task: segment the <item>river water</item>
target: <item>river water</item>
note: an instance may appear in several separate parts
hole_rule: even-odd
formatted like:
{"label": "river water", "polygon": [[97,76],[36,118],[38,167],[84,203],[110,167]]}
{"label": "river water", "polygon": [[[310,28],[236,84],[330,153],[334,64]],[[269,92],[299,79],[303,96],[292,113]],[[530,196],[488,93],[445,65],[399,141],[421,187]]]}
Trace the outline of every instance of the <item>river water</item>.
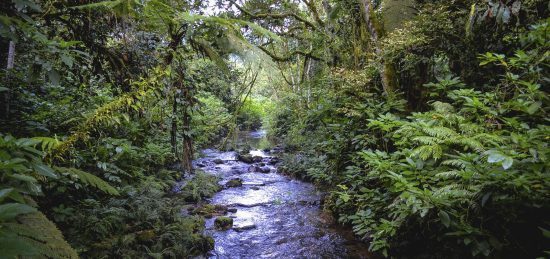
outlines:
{"label": "river water", "polygon": [[238,140],[239,145],[246,145],[251,147],[250,155],[256,156],[256,162],[249,164],[236,160],[236,152],[223,152],[213,149],[202,150],[203,157],[194,161],[195,166],[200,167],[206,172],[220,177],[220,184],[225,185],[229,180],[237,178],[242,180],[242,186],[223,189],[210,199],[210,203],[223,205],[236,210],[225,215],[234,219],[233,228],[223,231],[214,229],[214,217],[206,222],[207,232],[215,239],[215,249],[208,254],[209,258],[371,258],[367,251],[367,245],[354,239],[352,234],[336,225],[327,214],[322,211],[320,204],[322,193],[317,190],[314,185],[277,173],[277,164],[273,158],[276,150],[262,151],[271,144],[267,140],[263,131],[242,133]]}

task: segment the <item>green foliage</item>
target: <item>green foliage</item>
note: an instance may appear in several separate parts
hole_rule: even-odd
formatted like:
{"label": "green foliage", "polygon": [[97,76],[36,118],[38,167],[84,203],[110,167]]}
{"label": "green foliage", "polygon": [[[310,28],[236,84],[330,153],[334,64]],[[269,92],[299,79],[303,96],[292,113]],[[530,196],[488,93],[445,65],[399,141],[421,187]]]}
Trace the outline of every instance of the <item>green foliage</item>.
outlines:
{"label": "green foliage", "polygon": [[221,190],[221,186],[218,183],[219,179],[212,175],[207,174],[203,172],[197,172],[193,177],[193,178],[184,183],[183,187],[179,191],[186,201],[193,202],[199,202],[211,197],[216,193]]}
{"label": "green foliage", "polygon": [[167,175],[161,178],[150,177],[143,181],[136,187],[127,186],[120,197],[110,199],[106,204],[94,199],[87,199],[82,201],[72,210],[68,210],[60,206],[56,208],[55,218],[59,219],[59,224],[66,226],[67,235],[83,256],[94,257],[111,257],[132,258],[146,255],[165,258],[176,258],[187,257],[201,254],[211,249],[213,244],[210,238],[201,234],[204,228],[204,221],[200,218],[180,215],[187,196],[181,194],[167,195],[165,190],[171,187],[166,185]]}
{"label": "green foliage", "polygon": [[[303,119],[296,110],[282,120],[276,130],[283,131],[293,139],[285,139],[287,145],[297,142],[299,152],[284,157],[282,170],[314,181],[332,190],[325,204],[326,208],[337,214],[341,223],[351,225],[357,235],[369,241],[371,250],[376,251],[387,257],[454,257],[458,258],[544,256],[547,240],[539,228],[548,229],[548,220],[544,217],[550,210],[547,204],[550,187],[548,133],[548,92],[541,87],[547,76],[548,49],[547,36],[540,33],[548,29],[548,22],[544,20],[529,31],[517,37],[515,43],[522,49],[506,54],[484,53],[475,62],[481,65],[477,74],[468,74],[469,80],[483,78],[490,72],[492,78],[481,85],[466,83],[462,77],[453,76],[444,63],[436,82],[423,85],[424,97],[428,106],[405,113],[398,100],[377,95],[367,89],[360,95],[358,90],[347,92],[337,83],[333,83],[336,89],[325,94]],[[403,49],[395,41],[386,50],[396,53],[398,60],[419,42],[405,43]],[[351,83],[354,76],[350,74],[340,74],[343,85],[355,89],[362,87]],[[413,26],[420,31],[430,28],[416,21]],[[427,47],[433,47],[435,42],[425,42]],[[413,40],[408,36],[403,34],[404,39]]]}
{"label": "green foliage", "polygon": [[264,99],[258,98],[259,99],[254,98],[250,98],[245,100],[241,108],[237,117],[237,122],[241,129],[246,130],[256,130],[262,127],[263,120],[266,116],[266,112],[265,110],[267,105],[269,105],[269,101]]}
{"label": "green foliage", "polygon": [[0,241],[0,253],[7,258],[16,258],[20,256],[40,256],[56,258],[78,258],[77,254],[64,239],[61,233],[52,222],[36,209],[36,205],[31,196],[43,195],[41,183],[58,178],[54,170],[42,162],[43,153],[34,148],[40,144],[44,147],[49,147],[49,141],[44,142],[34,139],[17,139],[9,135],[5,136],[0,135]]}
{"label": "green foliage", "polygon": [[203,93],[199,95],[198,100],[200,103],[200,108],[198,112],[193,115],[193,134],[195,137],[195,144],[200,147],[210,144],[219,139],[223,135],[227,134],[227,129],[226,125],[231,117],[224,103],[214,95]]}
{"label": "green foliage", "polygon": [[117,195],[119,194],[117,190],[106,182],[100,178],[94,175],[75,168],[70,168],[56,167],[55,169],[62,174],[65,174],[71,178],[75,178],[79,181],[87,185],[93,186],[106,193],[113,195]]}

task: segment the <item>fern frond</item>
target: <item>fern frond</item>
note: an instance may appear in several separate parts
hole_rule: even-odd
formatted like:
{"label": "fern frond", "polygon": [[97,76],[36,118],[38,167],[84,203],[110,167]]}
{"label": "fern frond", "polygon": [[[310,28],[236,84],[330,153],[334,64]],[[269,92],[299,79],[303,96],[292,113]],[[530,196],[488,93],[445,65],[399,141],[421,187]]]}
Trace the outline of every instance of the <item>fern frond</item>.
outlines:
{"label": "fern frond", "polygon": [[93,186],[102,191],[109,194],[114,195],[119,195],[119,192],[111,185],[100,178],[94,175],[75,168],[56,167],[55,169],[61,173],[65,173],[76,179],[80,180],[82,183]]}
{"label": "fern frond", "polygon": [[43,151],[49,151],[53,149],[58,147],[62,142],[57,139],[58,138],[42,137],[33,137],[32,139],[40,142],[41,143],[41,147]]}
{"label": "fern frond", "polygon": [[[67,243],[62,234],[55,224],[46,218],[46,216],[39,211],[22,215],[17,218],[17,222],[9,222],[2,224],[3,231],[12,234],[12,237],[25,244],[29,245],[33,252],[33,256],[40,258],[78,258],[78,255],[74,249]],[[26,251],[16,251],[17,255],[27,255]]]}
{"label": "fern frond", "polygon": [[424,145],[430,145],[439,144],[443,142],[439,139],[434,137],[424,136],[421,136],[413,138],[413,140],[418,142]]}
{"label": "fern frond", "polygon": [[457,142],[459,144],[461,144],[474,150],[478,152],[483,152],[485,149],[482,143],[472,138],[459,138]]}
{"label": "fern frond", "polygon": [[444,165],[448,165],[461,168],[464,169],[468,166],[472,165],[471,164],[470,162],[460,159],[449,159],[444,161],[440,164]]}
{"label": "fern frond", "polygon": [[439,178],[446,179],[456,179],[461,178],[462,171],[454,170],[452,170],[450,171],[438,173],[435,176]]}
{"label": "fern frond", "polygon": [[442,157],[443,151],[441,146],[437,144],[433,145],[427,145],[421,146],[417,148],[412,151],[411,156],[417,156],[423,160],[426,160],[432,157],[437,160],[438,159]]}
{"label": "fern frond", "polygon": [[424,127],[426,128],[422,128],[422,131],[429,135],[433,137],[444,138],[450,138],[458,135],[455,131],[449,128],[445,127]]}

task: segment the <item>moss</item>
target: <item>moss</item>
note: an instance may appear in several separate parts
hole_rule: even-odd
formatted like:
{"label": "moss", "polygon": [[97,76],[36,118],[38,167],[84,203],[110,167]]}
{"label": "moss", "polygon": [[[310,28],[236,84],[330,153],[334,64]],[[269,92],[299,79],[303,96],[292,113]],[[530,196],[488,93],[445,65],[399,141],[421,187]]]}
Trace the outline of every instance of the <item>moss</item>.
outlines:
{"label": "moss", "polygon": [[225,217],[224,216],[216,218],[214,224],[216,229],[222,230],[226,230],[231,228],[233,224],[233,219],[229,217]]}
{"label": "moss", "polygon": [[225,186],[230,188],[233,187],[241,187],[242,185],[242,180],[239,178],[235,178],[230,180],[225,184]]}
{"label": "moss", "polygon": [[195,215],[199,215],[204,217],[207,218],[211,218],[214,216],[219,215],[223,215],[227,213],[227,207],[222,205],[218,205],[206,204],[201,206],[194,209],[191,213],[191,214]]}

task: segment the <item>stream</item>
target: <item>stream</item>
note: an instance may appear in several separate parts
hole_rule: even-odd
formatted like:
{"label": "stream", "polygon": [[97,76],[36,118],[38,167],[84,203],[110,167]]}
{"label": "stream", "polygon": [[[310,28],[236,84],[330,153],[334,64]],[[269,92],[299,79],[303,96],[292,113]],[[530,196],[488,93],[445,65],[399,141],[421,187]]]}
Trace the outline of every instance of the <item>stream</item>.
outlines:
{"label": "stream", "polygon": [[314,185],[277,173],[277,159],[273,158],[278,150],[267,150],[272,145],[266,140],[265,131],[243,132],[238,139],[238,143],[250,146],[250,156],[255,158],[251,164],[238,161],[236,152],[223,152],[213,149],[202,150],[202,157],[194,161],[194,166],[221,178],[220,184],[225,186],[228,181],[237,178],[241,179],[242,186],[225,188],[210,199],[209,203],[227,206],[231,212],[224,216],[233,218],[233,228],[224,231],[214,228],[214,218],[206,220],[206,232],[215,239],[215,248],[207,256],[211,258],[371,258],[367,250],[367,245],[355,239],[352,233],[334,223],[330,216],[323,212],[320,204],[322,193],[316,189]]}

